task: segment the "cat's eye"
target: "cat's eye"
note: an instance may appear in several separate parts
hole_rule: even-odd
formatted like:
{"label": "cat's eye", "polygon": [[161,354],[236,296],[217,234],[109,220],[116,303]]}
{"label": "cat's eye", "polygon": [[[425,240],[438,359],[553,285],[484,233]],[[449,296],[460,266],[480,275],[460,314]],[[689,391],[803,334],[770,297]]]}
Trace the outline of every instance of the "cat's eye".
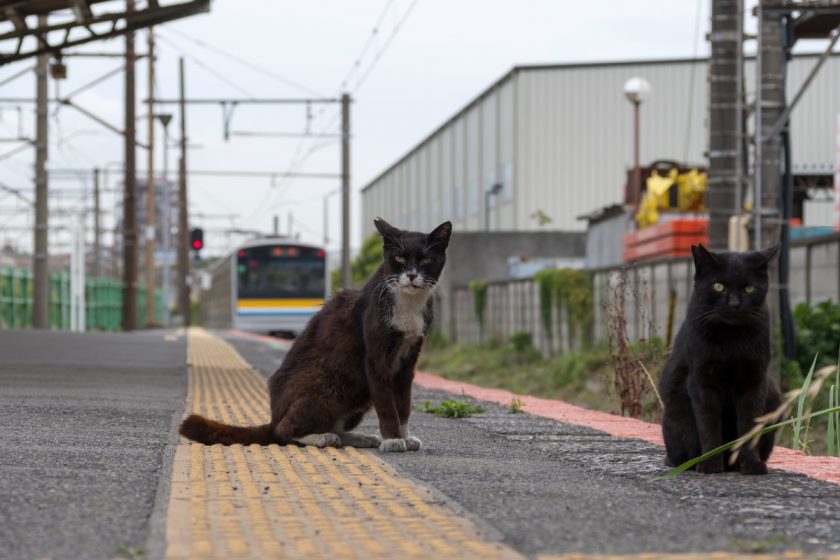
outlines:
{"label": "cat's eye", "polygon": [[394,258],[396,262],[400,264],[404,264],[406,261],[404,257],[400,256],[397,256]]}
{"label": "cat's eye", "polygon": [[722,283],[718,282],[717,282],[713,284],[713,288],[716,292],[721,293],[725,291],[725,287]]}
{"label": "cat's eye", "polygon": [[747,286],[743,288],[744,293],[750,294],[754,292],[755,290],[754,286]]}
{"label": "cat's eye", "polygon": [[421,259],[419,264],[421,265],[421,266],[430,264],[431,263],[431,259],[429,258],[424,258],[422,259]]}

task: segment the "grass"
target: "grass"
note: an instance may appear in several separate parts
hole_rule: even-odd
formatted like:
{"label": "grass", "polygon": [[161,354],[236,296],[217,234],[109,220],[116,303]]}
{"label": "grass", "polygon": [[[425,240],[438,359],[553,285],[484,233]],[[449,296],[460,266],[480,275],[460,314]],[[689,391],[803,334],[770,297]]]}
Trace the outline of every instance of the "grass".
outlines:
{"label": "grass", "polygon": [[437,416],[449,418],[465,418],[477,414],[484,413],[485,409],[480,406],[473,404],[469,402],[453,400],[446,400],[435,406],[431,405],[430,401],[426,401],[421,408],[422,412],[434,414]]}
{"label": "grass", "polygon": [[[546,360],[532,345],[521,345],[517,350],[511,345],[482,346],[470,344],[454,344],[444,347],[426,348],[420,360],[419,368],[453,380],[462,381],[486,387],[505,389],[514,393],[562,400],[587,408],[616,413],[620,412],[620,402],[613,393],[611,363],[606,345],[597,345],[589,349],[560,355]],[[659,405],[654,394],[648,391],[645,402],[645,420],[658,421]]]}

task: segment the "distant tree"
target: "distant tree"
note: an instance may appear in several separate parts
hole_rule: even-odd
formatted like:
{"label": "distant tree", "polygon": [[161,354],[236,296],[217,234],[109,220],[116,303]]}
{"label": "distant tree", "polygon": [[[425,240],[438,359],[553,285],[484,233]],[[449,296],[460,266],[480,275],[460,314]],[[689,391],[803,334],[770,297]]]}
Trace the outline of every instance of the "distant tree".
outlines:
{"label": "distant tree", "polygon": [[[382,244],[382,239],[379,234],[374,233],[365,240],[359,253],[351,264],[352,286],[362,286],[378,268],[382,262],[383,255]],[[341,272],[339,268],[332,271],[332,289],[334,293],[341,288]]]}

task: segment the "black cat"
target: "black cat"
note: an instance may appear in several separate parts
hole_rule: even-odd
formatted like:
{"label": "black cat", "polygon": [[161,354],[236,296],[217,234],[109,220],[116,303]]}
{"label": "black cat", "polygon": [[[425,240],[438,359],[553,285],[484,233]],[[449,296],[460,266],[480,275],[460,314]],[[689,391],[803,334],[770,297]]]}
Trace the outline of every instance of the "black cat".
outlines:
{"label": "black cat", "polygon": [[[778,407],[781,399],[779,388],[767,371],[770,357],[770,333],[769,314],[765,301],[768,289],[768,266],[780,247],[774,245],[760,252],[734,253],[712,253],[700,244],[692,247],[695,266],[694,288],[685,320],[676,338],[662,375],[660,390],[664,405],[662,426],[668,465],[675,466],[711,450],[746,433],[754,426],[756,418]],[[774,434],[763,435],[757,448],[743,447],[735,465],[729,468],[728,455],[719,454],[696,465],[697,472],[717,473],[730,468],[737,469],[743,474],[767,474],[766,462],[774,447]]]}

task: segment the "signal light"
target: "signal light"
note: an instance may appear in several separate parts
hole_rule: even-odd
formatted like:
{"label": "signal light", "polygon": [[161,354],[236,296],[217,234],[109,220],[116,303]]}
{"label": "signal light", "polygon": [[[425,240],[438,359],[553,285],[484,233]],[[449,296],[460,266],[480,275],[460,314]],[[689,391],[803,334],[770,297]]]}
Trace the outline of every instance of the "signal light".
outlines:
{"label": "signal light", "polygon": [[197,253],[202,249],[204,245],[203,238],[203,229],[199,228],[193,228],[190,232],[190,243],[193,250]]}
{"label": "signal light", "polygon": [[319,257],[323,257],[325,256],[325,252],[322,250],[318,250],[317,252],[317,256]]}

